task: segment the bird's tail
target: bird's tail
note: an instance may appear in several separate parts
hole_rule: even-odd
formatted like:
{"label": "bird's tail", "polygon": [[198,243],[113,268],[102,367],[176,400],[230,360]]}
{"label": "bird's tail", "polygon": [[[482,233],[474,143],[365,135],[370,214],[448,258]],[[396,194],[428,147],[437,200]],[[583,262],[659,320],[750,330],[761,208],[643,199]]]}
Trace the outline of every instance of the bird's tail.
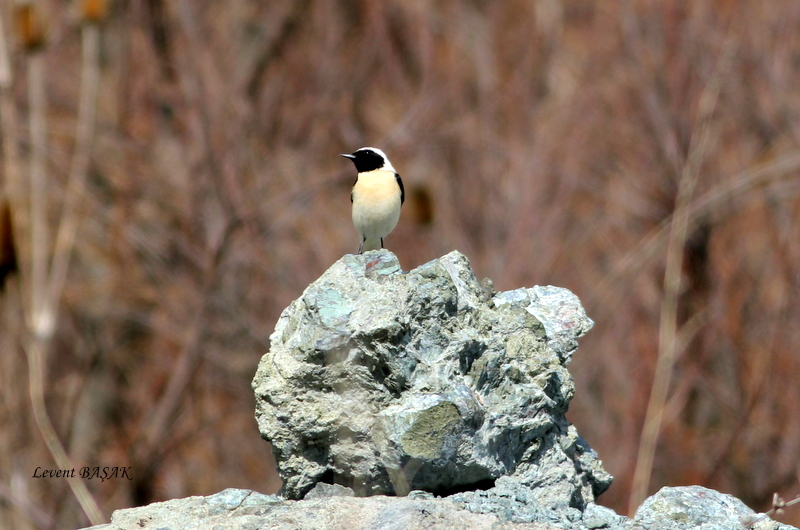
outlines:
{"label": "bird's tail", "polygon": [[371,250],[375,250],[383,248],[382,243],[382,238],[366,238],[362,243],[360,247],[359,252],[361,254],[364,252]]}

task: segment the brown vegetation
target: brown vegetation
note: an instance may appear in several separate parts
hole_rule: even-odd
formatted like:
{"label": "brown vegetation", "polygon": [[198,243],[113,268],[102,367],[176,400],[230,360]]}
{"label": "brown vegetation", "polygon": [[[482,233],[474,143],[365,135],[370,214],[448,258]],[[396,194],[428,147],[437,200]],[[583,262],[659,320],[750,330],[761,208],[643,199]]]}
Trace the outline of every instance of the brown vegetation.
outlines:
{"label": "brown vegetation", "polygon": [[[500,290],[545,283],[568,287],[579,295],[596,324],[571,365],[579,389],[569,416],[617,480],[600,501],[620,511],[663,485],[702,484],[736,495],[756,510],[770,509],[774,492],[789,500],[800,492],[800,151],[800,4],[793,1],[591,2],[584,0],[371,2],[367,1],[139,0],[64,2],[40,0],[20,11],[12,2],[0,2],[0,109],[3,156],[0,246],[4,289],[0,295],[0,527],[63,528],[83,525],[118,508],[238,486],[272,493],[279,487],[266,443],[258,438],[249,383],[280,311],[335,260],[359,245],[348,215],[352,166],[337,155],[369,144],[385,149],[405,180],[408,199],[398,227],[386,242],[408,269],[456,248],[468,255],[479,276],[490,276]],[[132,481],[32,479],[35,467],[131,466]],[[781,517],[798,525],[797,506]]]}

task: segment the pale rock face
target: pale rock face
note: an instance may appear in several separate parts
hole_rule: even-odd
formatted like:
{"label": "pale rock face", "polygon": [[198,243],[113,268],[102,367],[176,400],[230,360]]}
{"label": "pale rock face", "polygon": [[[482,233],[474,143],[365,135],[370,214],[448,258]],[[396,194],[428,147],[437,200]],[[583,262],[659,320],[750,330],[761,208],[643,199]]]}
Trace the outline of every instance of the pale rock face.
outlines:
{"label": "pale rock face", "polygon": [[415,489],[442,495],[458,493],[459,502],[489,505],[500,477],[505,477],[503,488],[522,486],[531,502],[543,508],[570,508],[581,511],[611,484],[595,454],[563,417],[574,394],[574,384],[566,366],[577,347],[576,340],[593,326],[576,297],[564,288],[540,287],[495,293],[479,284],[465,256],[455,251],[404,274],[394,254],[384,250],[342,257],[283,312],[253,381],[257,404],[256,415],[262,436],[272,443],[287,498],[301,498],[319,481],[351,487],[358,496],[381,494],[404,495]]}
{"label": "pale rock face", "polygon": [[[483,492],[485,504],[460,502],[416,491],[405,497],[376,496],[355,498],[351,489],[320,483],[301,501],[290,501],[275,495],[264,495],[250,490],[228,489],[214,495],[171,500],[140,507],[118,510],[113,515],[109,524],[96,526],[86,530],[194,529],[199,530],[239,530],[247,528],[268,528],[272,530],[295,530],[299,529],[332,530],[336,529],[361,530],[389,529],[420,530],[687,530],[749,529],[756,530],[798,530],[755,513],[736,498],[698,486],[664,488],[644,503],[633,520],[620,516],[607,508],[592,503],[578,516],[575,509],[557,510],[536,509],[535,503],[525,503],[527,487],[500,483],[495,493]],[[511,481],[500,478],[498,483]]]}

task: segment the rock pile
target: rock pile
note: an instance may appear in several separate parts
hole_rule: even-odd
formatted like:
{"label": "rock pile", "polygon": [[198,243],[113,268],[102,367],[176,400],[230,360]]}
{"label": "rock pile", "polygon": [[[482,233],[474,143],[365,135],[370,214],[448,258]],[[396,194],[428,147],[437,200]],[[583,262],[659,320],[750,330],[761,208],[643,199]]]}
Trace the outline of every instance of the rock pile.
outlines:
{"label": "rock pile", "polygon": [[566,289],[545,286],[496,293],[490,282],[478,283],[465,257],[455,251],[405,274],[390,251],[373,251],[361,256],[345,255],[283,312],[253,381],[257,421],[263,437],[271,442],[284,486],[280,497],[232,488],[211,496],[180,499],[114,512],[111,523],[92,530],[128,530],[182,528],[217,530],[246,528],[301,529],[448,529],[681,530],[693,529],[792,530],[756,514],[736,498],[697,486],[664,489],[645,501],[631,520],[593,502],[612,482],[595,454],[564,416],[575,389],[566,365],[577,348],[576,340],[593,326],[576,297]]}

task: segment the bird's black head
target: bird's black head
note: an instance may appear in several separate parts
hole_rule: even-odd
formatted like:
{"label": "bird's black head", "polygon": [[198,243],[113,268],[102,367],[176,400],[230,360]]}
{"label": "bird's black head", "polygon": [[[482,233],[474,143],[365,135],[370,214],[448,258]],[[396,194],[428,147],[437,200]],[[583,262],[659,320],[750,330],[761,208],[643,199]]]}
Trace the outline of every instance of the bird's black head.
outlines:
{"label": "bird's black head", "polygon": [[351,159],[359,173],[370,171],[383,168],[388,170],[392,166],[383,152],[379,149],[375,148],[365,147],[358,150],[351,154],[342,154],[341,156]]}

